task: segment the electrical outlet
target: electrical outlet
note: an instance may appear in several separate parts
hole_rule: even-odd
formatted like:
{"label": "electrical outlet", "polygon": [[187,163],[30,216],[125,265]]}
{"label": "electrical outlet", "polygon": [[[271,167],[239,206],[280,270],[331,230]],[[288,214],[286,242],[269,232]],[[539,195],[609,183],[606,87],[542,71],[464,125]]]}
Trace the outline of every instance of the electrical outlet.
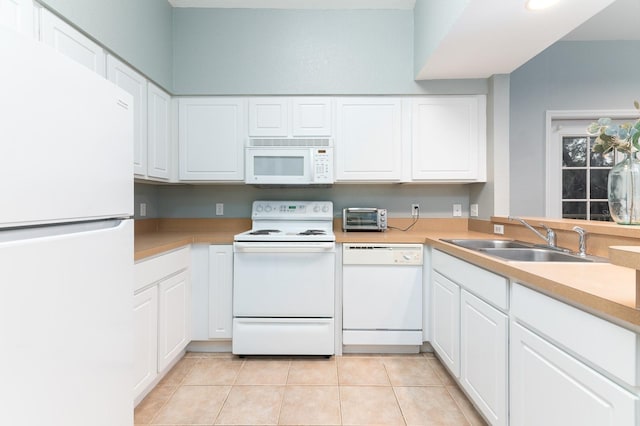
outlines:
{"label": "electrical outlet", "polygon": [[418,218],[419,216],[419,204],[412,204],[411,207],[411,214],[412,218]]}
{"label": "electrical outlet", "polygon": [[453,204],[453,216],[456,217],[461,217],[462,215],[462,205],[460,204]]}
{"label": "electrical outlet", "polygon": [[473,217],[478,217],[479,213],[479,208],[478,204],[471,204],[470,207],[470,216]]}
{"label": "electrical outlet", "polygon": [[215,208],[215,213],[217,216],[221,216],[224,215],[224,204],[222,203],[216,203]]}
{"label": "electrical outlet", "polygon": [[493,230],[494,234],[497,234],[504,235],[504,225],[500,224],[494,224],[493,226]]}
{"label": "electrical outlet", "polygon": [[147,213],[147,208],[146,203],[140,203],[140,215],[141,217],[145,217]]}

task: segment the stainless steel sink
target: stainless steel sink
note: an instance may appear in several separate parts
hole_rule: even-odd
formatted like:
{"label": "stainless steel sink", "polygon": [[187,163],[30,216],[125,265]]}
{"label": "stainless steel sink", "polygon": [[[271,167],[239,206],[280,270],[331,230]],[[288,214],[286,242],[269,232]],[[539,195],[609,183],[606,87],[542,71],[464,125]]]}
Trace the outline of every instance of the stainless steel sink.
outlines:
{"label": "stainless steel sink", "polygon": [[532,262],[585,262],[589,263],[598,262],[608,262],[608,259],[594,256],[588,256],[582,257],[563,249],[556,249],[544,247],[540,247],[533,244],[517,240],[501,239],[442,239],[442,241],[450,243],[465,248],[474,250],[509,261]]}
{"label": "stainless steel sink", "polygon": [[527,243],[521,241],[513,240],[489,239],[441,239],[443,241],[466,248],[471,249],[500,248],[529,248],[534,245]]}
{"label": "stainless steel sink", "polygon": [[607,262],[607,259],[591,256],[582,257],[577,255],[552,249],[538,248],[485,248],[478,251],[507,260],[513,261],[532,262]]}

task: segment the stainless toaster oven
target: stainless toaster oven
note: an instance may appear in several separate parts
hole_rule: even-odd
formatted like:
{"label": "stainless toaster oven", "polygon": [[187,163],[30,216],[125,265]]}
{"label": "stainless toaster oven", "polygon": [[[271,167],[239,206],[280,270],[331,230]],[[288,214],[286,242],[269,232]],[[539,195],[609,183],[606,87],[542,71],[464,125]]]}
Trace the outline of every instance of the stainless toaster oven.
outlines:
{"label": "stainless toaster oven", "polygon": [[387,210],[379,208],[357,208],[353,207],[343,209],[343,216],[342,227],[344,231],[385,231],[387,228]]}

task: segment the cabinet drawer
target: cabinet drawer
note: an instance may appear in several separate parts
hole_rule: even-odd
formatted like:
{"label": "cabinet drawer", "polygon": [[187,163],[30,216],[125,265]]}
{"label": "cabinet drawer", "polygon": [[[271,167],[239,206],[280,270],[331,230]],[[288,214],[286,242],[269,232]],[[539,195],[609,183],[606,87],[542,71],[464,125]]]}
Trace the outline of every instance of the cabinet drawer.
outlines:
{"label": "cabinet drawer", "polygon": [[190,248],[188,246],[145,260],[140,261],[134,265],[134,293],[143,288],[166,277],[190,266]]}
{"label": "cabinet drawer", "polygon": [[519,322],[524,323],[554,341],[560,346],[629,384],[636,386],[640,385],[640,364],[639,337],[636,333],[561,302],[518,284],[514,284],[512,291],[512,314]]}
{"label": "cabinet drawer", "polygon": [[508,310],[508,279],[498,275],[442,252],[434,249],[432,262],[433,268],[450,279],[486,301],[503,310]]}

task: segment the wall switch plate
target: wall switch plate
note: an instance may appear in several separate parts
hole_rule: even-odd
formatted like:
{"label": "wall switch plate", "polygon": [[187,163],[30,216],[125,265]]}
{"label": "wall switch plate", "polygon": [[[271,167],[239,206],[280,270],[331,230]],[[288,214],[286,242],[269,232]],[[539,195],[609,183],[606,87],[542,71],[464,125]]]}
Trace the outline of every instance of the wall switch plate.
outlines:
{"label": "wall switch plate", "polygon": [[139,212],[141,217],[145,217],[147,213],[147,208],[146,203],[140,203],[140,210]]}
{"label": "wall switch plate", "polygon": [[462,205],[460,204],[453,204],[453,216],[456,217],[461,217],[462,215]]}
{"label": "wall switch plate", "polygon": [[412,218],[418,218],[419,216],[419,204],[412,204],[411,207],[411,214]]}
{"label": "wall switch plate", "polygon": [[215,208],[215,213],[217,216],[221,216],[224,215],[224,204],[222,203],[216,203]]}
{"label": "wall switch plate", "polygon": [[504,235],[504,225],[500,224],[494,224],[493,226],[493,230],[494,234],[497,234]]}
{"label": "wall switch plate", "polygon": [[479,208],[478,204],[471,204],[470,207],[470,216],[473,217],[478,217],[478,214]]}

